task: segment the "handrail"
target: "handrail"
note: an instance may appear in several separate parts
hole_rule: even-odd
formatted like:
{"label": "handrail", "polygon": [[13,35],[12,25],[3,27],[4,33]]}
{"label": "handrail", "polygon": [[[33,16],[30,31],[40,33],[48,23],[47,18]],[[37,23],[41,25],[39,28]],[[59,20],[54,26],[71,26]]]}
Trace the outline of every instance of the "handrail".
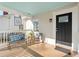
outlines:
{"label": "handrail", "polygon": [[0,33],[4,33],[15,32],[21,32],[30,31],[34,31],[32,30],[8,30],[6,31],[0,31]]}

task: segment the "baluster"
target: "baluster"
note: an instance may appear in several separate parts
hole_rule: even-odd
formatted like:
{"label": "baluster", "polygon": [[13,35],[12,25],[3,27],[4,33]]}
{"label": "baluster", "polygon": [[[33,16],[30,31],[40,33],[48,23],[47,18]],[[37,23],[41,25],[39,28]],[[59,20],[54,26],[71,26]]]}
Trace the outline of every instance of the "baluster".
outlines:
{"label": "baluster", "polygon": [[3,38],[4,40],[3,36],[3,32],[2,34],[2,42],[0,43],[3,43]]}
{"label": "baluster", "polygon": [[2,43],[2,32],[1,34],[1,45]]}
{"label": "baluster", "polygon": [[6,43],[6,31],[5,34],[5,38],[4,42]]}
{"label": "baluster", "polygon": [[3,43],[5,43],[5,33],[4,31],[3,37],[4,39],[3,38]]}
{"label": "baluster", "polygon": [[8,33],[8,37],[7,41],[9,42],[10,41],[9,38],[10,32]]}
{"label": "baluster", "polygon": [[8,34],[10,33],[6,33],[6,44],[8,41]]}
{"label": "baluster", "polygon": [[5,31],[3,34],[3,43],[5,43]]}
{"label": "baluster", "polygon": [[1,45],[1,40],[2,36],[0,32],[0,43]]}

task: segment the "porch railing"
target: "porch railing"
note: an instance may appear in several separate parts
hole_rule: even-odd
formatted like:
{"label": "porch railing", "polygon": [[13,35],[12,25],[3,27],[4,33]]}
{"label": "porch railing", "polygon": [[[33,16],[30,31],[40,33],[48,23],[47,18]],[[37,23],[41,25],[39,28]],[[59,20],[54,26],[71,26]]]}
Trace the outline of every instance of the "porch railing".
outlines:
{"label": "porch railing", "polygon": [[[12,30],[14,31],[0,31],[0,45],[4,44],[8,43],[6,44],[10,43],[9,36],[10,33],[24,33],[25,34],[25,38],[28,42],[27,38],[28,40],[27,35],[27,31],[33,31],[31,30],[26,30],[20,31],[22,30],[16,30],[18,31]],[[0,46],[0,48],[1,48],[1,47]]]}
{"label": "porch railing", "polygon": [[25,33],[25,31],[0,31],[0,44],[6,43],[10,42],[9,41],[8,35],[11,33],[16,33],[20,32]]}

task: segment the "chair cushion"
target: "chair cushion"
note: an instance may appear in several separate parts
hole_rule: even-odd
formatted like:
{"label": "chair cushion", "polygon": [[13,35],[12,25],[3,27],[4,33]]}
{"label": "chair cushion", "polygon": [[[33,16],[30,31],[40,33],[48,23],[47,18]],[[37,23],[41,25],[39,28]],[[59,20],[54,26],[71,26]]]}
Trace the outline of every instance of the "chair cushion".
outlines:
{"label": "chair cushion", "polygon": [[25,38],[24,34],[17,34],[15,35],[10,35],[9,38],[11,42],[18,41],[16,40],[21,40]]}

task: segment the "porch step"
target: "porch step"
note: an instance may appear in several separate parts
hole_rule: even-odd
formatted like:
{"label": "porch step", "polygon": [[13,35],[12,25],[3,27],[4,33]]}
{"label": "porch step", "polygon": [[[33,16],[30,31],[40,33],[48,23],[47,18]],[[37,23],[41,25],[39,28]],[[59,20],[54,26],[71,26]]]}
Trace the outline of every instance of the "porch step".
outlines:
{"label": "porch step", "polygon": [[70,46],[62,44],[56,43],[56,46],[61,47],[65,49],[71,50],[72,48],[72,46]]}
{"label": "porch step", "polygon": [[56,46],[55,49],[63,52],[68,54],[70,51],[71,50],[58,46]]}
{"label": "porch step", "polygon": [[74,56],[78,53],[77,52],[72,50],[72,46],[69,46],[61,44],[56,44],[56,45],[55,49],[61,51],[68,54],[65,56],[64,57],[70,56]]}

